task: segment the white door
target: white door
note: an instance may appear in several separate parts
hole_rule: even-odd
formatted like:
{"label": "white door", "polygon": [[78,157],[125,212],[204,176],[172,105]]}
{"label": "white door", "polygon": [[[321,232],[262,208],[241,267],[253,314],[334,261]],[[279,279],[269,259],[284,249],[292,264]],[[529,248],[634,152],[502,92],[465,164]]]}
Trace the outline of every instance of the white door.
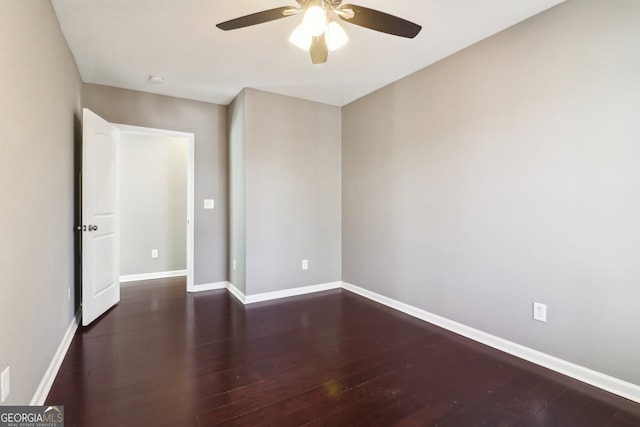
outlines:
{"label": "white door", "polygon": [[82,204],[82,325],[86,326],[96,319],[120,300],[119,263],[118,172],[119,129],[87,109],[83,109]]}

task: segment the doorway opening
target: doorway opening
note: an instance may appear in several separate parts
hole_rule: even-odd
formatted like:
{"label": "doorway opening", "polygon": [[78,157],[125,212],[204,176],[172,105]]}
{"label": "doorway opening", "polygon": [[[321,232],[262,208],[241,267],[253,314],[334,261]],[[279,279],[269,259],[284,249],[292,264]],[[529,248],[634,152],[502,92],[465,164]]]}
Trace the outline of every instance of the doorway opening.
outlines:
{"label": "doorway opening", "polygon": [[191,293],[194,289],[194,152],[195,136],[191,133],[117,124],[120,134],[120,199],[121,239],[120,260],[121,270],[120,283],[133,281],[171,277],[186,276],[186,290]]}

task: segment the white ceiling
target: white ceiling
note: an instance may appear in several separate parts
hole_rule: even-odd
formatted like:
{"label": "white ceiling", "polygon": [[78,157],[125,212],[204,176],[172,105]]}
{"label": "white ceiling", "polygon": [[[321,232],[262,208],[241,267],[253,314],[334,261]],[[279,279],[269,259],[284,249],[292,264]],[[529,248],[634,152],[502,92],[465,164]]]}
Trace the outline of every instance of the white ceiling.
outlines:
{"label": "white ceiling", "polygon": [[[395,37],[346,23],[342,25],[351,39],[347,45],[329,55],[328,64],[312,65],[308,54],[288,42],[288,37],[301,19],[300,15],[228,32],[216,29],[216,23],[274,7],[296,5],[295,0],[51,0],[84,82],[210,102],[226,105],[245,87],[249,87],[340,106],[346,104],[559,3],[565,0],[359,0],[354,3],[405,18],[424,26],[421,32],[414,40]],[[161,75],[165,81],[158,86],[147,81],[148,75]]]}

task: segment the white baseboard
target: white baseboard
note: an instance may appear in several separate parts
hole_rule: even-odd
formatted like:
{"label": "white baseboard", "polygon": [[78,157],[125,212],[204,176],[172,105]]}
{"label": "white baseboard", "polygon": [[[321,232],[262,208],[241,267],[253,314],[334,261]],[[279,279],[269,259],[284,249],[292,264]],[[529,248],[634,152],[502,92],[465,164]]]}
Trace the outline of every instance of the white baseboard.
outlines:
{"label": "white baseboard", "polygon": [[120,276],[120,283],[125,283],[135,281],[147,280],[156,279],[176,277],[185,276],[187,275],[187,270],[177,270],[171,271],[148,273],[127,275]]}
{"label": "white baseboard", "polygon": [[326,283],[283,290],[263,293],[244,296],[244,304],[249,304],[266,301],[300,295],[342,288],[342,282],[329,282],[331,283]]}
{"label": "white baseboard", "polygon": [[294,296],[295,296],[336,289],[340,289],[343,283],[339,281],[307,286],[276,291],[250,295],[246,295],[232,284],[228,283],[227,288],[232,294],[236,298],[245,305],[255,303],[267,301]]}
{"label": "white baseboard", "polygon": [[58,372],[78,327],[79,326],[81,313],[79,309],[69,325],[67,330],[54,356],[37,389],[30,403],[31,406],[38,406],[43,405],[48,395]]}
{"label": "white baseboard", "polygon": [[229,281],[227,284],[227,289],[237,300],[243,304],[245,304],[245,296],[243,292],[242,292],[232,284]]}
{"label": "white baseboard", "polygon": [[224,281],[220,282],[210,283],[194,285],[193,289],[188,291],[191,292],[201,292],[205,291],[222,289],[226,289],[228,285],[228,282]]}
{"label": "white baseboard", "polygon": [[640,386],[561,359],[501,338],[434,314],[351,284],[343,282],[342,287],[347,290],[422,320],[502,351],[586,383],[634,401],[640,403]]}

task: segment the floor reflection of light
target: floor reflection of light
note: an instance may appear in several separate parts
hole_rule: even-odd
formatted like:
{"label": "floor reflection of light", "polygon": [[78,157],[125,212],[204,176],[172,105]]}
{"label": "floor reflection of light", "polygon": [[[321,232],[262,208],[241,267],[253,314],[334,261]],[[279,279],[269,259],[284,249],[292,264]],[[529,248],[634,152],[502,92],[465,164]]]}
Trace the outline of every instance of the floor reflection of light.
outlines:
{"label": "floor reflection of light", "polygon": [[342,388],[337,382],[333,381],[331,381],[325,385],[325,390],[328,396],[336,396],[341,393],[342,389]]}

